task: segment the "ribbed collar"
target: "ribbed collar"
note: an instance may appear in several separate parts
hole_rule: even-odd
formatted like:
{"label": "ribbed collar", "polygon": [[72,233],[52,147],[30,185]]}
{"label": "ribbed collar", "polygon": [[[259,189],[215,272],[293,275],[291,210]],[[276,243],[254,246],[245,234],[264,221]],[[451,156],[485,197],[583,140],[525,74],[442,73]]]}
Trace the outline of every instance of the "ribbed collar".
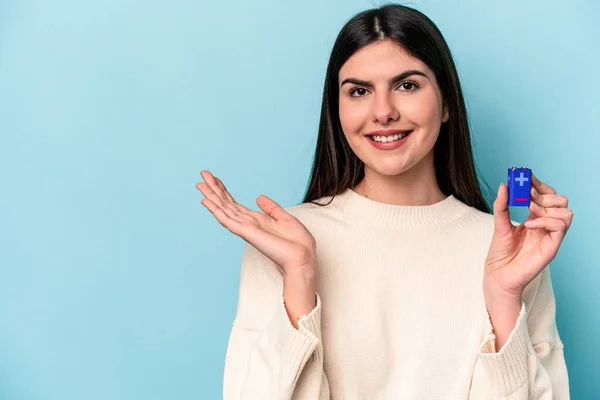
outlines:
{"label": "ribbed collar", "polygon": [[362,196],[351,189],[347,189],[344,193],[337,195],[332,203],[343,212],[349,220],[363,221],[375,225],[404,228],[441,226],[451,222],[474,209],[459,200],[452,195],[434,204],[421,206],[393,205],[377,202]]}

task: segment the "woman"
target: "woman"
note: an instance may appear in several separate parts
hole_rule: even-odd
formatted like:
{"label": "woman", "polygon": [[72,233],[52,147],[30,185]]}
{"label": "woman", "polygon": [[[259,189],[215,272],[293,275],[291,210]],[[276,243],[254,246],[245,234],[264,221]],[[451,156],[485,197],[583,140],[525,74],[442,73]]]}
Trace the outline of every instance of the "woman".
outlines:
{"label": "woman", "polygon": [[491,215],[479,187],[473,161],[466,111],[458,77],[449,49],[437,27],[419,11],[399,5],[388,5],[359,13],[343,27],[334,45],[326,74],[320,125],[312,174],[304,203],[285,209],[266,196],[258,196],[257,204],[264,213],[252,211],[235,202],[221,181],[206,170],[201,172],[204,181],[196,185],[205,197],[201,202],[223,226],[248,242],[243,255],[238,308],[227,350],[224,380],[224,399],[568,399],[568,379],[562,344],[555,324],[555,305],[549,269],[573,217],[567,198],[533,176],[530,215],[522,225],[510,221],[507,186],[500,184]]}

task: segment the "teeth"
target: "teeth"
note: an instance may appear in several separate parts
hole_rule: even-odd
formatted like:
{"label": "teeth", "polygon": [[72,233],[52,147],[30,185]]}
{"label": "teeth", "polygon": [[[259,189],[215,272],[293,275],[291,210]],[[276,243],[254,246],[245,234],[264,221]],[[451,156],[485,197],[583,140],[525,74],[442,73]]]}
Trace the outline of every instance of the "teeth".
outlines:
{"label": "teeth", "polygon": [[398,134],[390,136],[372,136],[374,141],[381,142],[392,142],[392,141],[401,139],[407,136],[408,133],[411,133],[409,132],[405,132],[407,133]]}

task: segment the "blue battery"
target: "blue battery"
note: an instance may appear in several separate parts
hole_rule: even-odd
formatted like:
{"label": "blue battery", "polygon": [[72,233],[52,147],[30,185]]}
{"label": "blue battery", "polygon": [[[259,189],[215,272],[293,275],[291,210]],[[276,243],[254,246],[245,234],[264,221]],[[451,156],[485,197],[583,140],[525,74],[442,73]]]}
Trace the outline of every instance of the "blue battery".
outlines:
{"label": "blue battery", "polygon": [[508,181],[507,185],[508,189],[508,206],[530,206],[531,178],[532,173],[531,169],[524,167],[519,168],[512,166],[514,167],[508,169]]}

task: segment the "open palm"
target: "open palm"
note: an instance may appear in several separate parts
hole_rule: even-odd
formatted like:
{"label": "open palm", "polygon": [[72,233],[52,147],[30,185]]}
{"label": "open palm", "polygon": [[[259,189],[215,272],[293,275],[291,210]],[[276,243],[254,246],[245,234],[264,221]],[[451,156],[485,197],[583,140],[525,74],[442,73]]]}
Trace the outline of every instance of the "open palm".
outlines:
{"label": "open palm", "polygon": [[201,174],[205,182],[200,182],[196,186],[205,197],[201,202],[214,216],[220,224],[255,247],[262,253],[282,268],[284,273],[289,273],[296,269],[314,266],[316,247],[316,242],[313,236],[299,220],[287,212],[275,202],[266,196],[262,195],[257,198],[256,203],[264,213],[251,210],[236,202],[220,180],[208,171],[202,171]]}

